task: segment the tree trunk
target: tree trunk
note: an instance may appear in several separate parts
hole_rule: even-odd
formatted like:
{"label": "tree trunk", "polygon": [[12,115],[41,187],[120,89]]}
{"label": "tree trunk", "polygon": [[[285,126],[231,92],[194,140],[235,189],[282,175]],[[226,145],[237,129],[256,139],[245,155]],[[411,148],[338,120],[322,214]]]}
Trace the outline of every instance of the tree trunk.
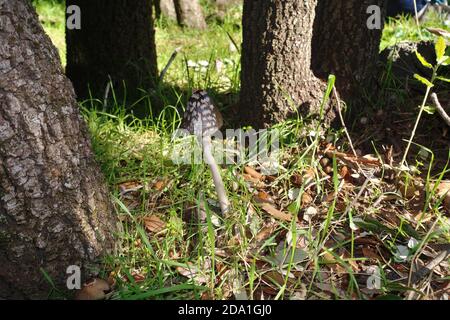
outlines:
{"label": "tree trunk", "polygon": [[207,25],[206,24],[204,16],[202,10],[202,8],[198,0],[174,0],[179,24],[186,27],[193,28],[201,29],[205,29]]}
{"label": "tree trunk", "polygon": [[316,13],[314,28],[312,63],[313,69],[316,75],[323,78],[331,73],[337,76],[336,87],[344,100],[356,102],[365,94],[361,91],[363,87],[373,92],[377,85],[378,73],[377,62],[379,58],[379,53],[382,29],[376,29],[370,30],[367,26],[368,15],[367,8],[372,5],[376,5],[383,9],[380,19],[382,27],[384,22],[385,0],[335,0],[333,1],[319,1]]}
{"label": "tree trunk", "polygon": [[[137,88],[147,89],[153,86],[157,71],[156,52],[152,14],[152,0],[66,0],[66,6],[77,5],[81,8],[81,29],[67,30],[67,62],[66,73],[73,82],[78,98],[89,98],[88,84],[95,98],[102,97],[110,77],[112,78],[115,89],[128,96],[134,96],[138,94]],[[123,88],[123,80],[126,84],[126,93]]]}
{"label": "tree trunk", "polygon": [[0,0],[0,100],[0,299],[17,298],[46,298],[50,290],[50,286],[43,276],[42,269],[52,278],[58,288],[66,288],[66,269],[71,265],[80,266],[85,277],[90,275],[86,267],[95,266],[98,258],[113,249],[116,220],[105,183],[92,153],[86,125],[80,116],[71,83],[63,74],[57,50],[45,34],[29,0]]}
{"label": "tree trunk", "polygon": [[275,0],[259,1],[245,0],[243,12],[243,36],[240,109],[241,118],[243,123],[251,124],[256,128],[261,128],[280,121],[296,113],[297,109],[304,110],[315,109],[321,97],[324,86],[314,75],[311,70],[311,45],[314,14],[317,0],[308,0],[304,1],[294,0],[279,1]]}
{"label": "tree trunk", "polygon": [[242,3],[242,0],[213,0],[214,3],[220,11],[226,11],[227,8],[233,5],[235,5],[239,3]]}
{"label": "tree trunk", "polygon": [[174,0],[157,0],[155,1],[155,5],[156,13],[158,18],[162,15],[171,20],[177,21],[177,16],[175,8]]}
{"label": "tree trunk", "polygon": [[[355,0],[322,1],[315,0],[257,1],[245,0],[243,16],[243,40],[240,105],[241,124],[247,123],[259,128],[278,122],[298,113],[317,113],[324,92],[326,79],[330,73],[336,73],[337,77],[338,89],[346,89],[343,93],[352,92],[362,80],[372,83],[376,78],[375,67],[377,59],[381,30],[369,30],[365,24],[369,16],[366,12],[368,5],[383,1]],[[329,122],[334,118],[334,109],[328,106],[324,119]]]}
{"label": "tree trunk", "polygon": [[223,23],[226,13],[231,6],[236,5],[239,3],[242,3],[242,0],[212,0],[211,2],[215,5],[217,10],[216,11],[217,18],[219,22]]}

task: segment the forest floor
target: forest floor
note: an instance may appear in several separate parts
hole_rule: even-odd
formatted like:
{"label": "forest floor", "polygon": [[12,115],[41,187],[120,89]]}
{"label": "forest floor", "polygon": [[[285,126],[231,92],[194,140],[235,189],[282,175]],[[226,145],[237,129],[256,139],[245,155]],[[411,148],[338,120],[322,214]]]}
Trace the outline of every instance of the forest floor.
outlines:
{"label": "forest floor", "polygon": [[[111,189],[111,195],[124,230],[118,235],[123,250],[120,255],[107,257],[101,276],[114,284],[109,299],[448,299],[450,288],[450,197],[445,194],[450,189],[449,160],[449,139],[447,128],[437,114],[424,113],[407,158],[409,166],[400,165],[424,94],[410,89],[406,84],[393,81],[387,65],[379,100],[370,105],[359,118],[347,123],[354,151],[344,129],[321,130],[299,117],[274,126],[280,133],[280,146],[277,163],[248,162],[222,166],[222,173],[231,204],[231,211],[224,217],[217,213],[214,188],[208,167],[203,164],[176,164],[169,158],[174,146],[172,134],[180,122],[180,116],[192,88],[206,88],[222,110],[236,103],[239,90],[240,55],[238,45],[241,41],[240,19],[242,6],[233,7],[219,20],[212,8],[206,6],[209,27],[206,31],[184,30],[169,21],[161,20],[155,23],[159,70],[163,68],[175,48],[181,47],[180,53],[165,77],[166,82],[136,104],[151,112],[155,95],[164,107],[162,114],[139,119],[128,112],[130,105],[114,100],[107,113],[100,111],[102,102],[97,100],[79,102],[90,130],[94,149]],[[437,37],[428,31],[426,27],[450,28],[440,17],[436,16],[418,29],[413,19],[402,18],[388,22],[383,34],[382,49],[403,41],[436,41]],[[64,64],[64,7],[48,0],[35,0],[36,5],[45,29],[59,50]],[[276,169],[275,173],[265,174],[268,165]]]}

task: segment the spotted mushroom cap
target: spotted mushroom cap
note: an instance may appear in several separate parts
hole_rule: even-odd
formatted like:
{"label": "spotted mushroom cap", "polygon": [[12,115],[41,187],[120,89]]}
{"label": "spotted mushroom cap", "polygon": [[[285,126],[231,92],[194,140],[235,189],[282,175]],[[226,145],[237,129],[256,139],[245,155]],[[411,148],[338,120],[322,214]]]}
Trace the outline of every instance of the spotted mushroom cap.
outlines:
{"label": "spotted mushroom cap", "polygon": [[222,117],[218,109],[213,103],[205,90],[198,90],[193,93],[188,102],[182,121],[181,128],[188,130],[190,134],[193,134],[197,136],[207,135],[211,135],[219,129],[223,125]]}

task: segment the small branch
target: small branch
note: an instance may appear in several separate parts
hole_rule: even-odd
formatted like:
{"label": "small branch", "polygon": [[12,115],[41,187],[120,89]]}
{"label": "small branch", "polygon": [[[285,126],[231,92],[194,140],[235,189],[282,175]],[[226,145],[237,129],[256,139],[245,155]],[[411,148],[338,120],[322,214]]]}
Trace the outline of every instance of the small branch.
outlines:
{"label": "small branch", "polygon": [[450,248],[447,249],[442,251],[438,253],[434,259],[432,260],[426,265],[413,274],[412,273],[411,279],[411,283],[414,284],[421,280],[424,277],[434,271],[434,269],[450,255]]}
{"label": "small branch", "polygon": [[421,21],[424,19],[426,14],[430,7],[430,4],[428,3],[427,2],[420,12],[418,12],[418,18],[419,22],[423,22]]}
{"label": "small branch", "polygon": [[163,80],[165,75],[167,72],[171,64],[172,64],[176,57],[178,53],[181,49],[183,47],[177,47],[173,52],[166,65],[161,72],[159,78],[159,83],[162,83]]}
{"label": "small branch", "polygon": [[433,102],[439,114],[447,125],[450,126],[450,117],[446,112],[441,105],[439,101],[436,93],[432,93],[431,96]]}

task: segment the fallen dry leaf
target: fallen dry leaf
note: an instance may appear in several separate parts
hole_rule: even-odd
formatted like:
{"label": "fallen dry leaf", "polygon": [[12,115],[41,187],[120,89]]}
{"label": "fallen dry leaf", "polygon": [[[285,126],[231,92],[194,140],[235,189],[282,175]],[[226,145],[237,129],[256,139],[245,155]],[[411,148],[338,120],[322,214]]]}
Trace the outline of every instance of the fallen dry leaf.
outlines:
{"label": "fallen dry leaf", "polygon": [[157,233],[165,229],[166,225],[166,223],[159,218],[159,217],[155,215],[150,215],[152,216],[144,217],[144,221],[145,227],[148,231],[152,232]]}
{"label": "fallen dry leaf", "polygon": [[268,203],[264,203],[261,207],[262,209],[274,217],[274,218],[279,219],[285,221],[291,221],[292,219],[292,215],[288,214],[285,213],[277,209],[270,204]]}
{"label": "fallen dry leaf", "polygon": [[419,195],[419,192],[414,184],[415,183],[410,182],[409,184],[405,184],[404,181],[400,181],[399,184],[398,189],[399,187],[399,191],[403,196],[404,197],[409,200]]}
{"label": "fallen dry leaf", "polygon": [[259,191],[254,197],[255,202],[260,203],[274,203],[274,201],[271,196],[264,191]]}
{"label": "fallen dry leaf", "polygon": [[264,181],[267,183],[272,183],[276,181],[277,177],[272,175],[266,175]]}
{"label": "fallen dry leaf", "polygon": [[297,187],[301,187],[302,185],[303,180],[301,175],[299,174],[294,173],[290,178],[291,183],[295,186]]}
{"label": "fallen dry leaf", "polygon": [[265,294],[269,296],[275,296],[279,293],[279,289],[277,288],[272,288],[271,286],[265,285],[261,285],[260,287],[260,291],[255,291],[255,296],[262,296],[258,299],[264,300],[264,298],[263,294]]}
{"label": "fallen dry leaf", "polygon": [[303,177],[305,182],[314,180],[315,176],[315,172],[316,172],[314,168],[311,167],[309,168],[304,172]]}
{"label": "fallen dry leaf", "polygon": [[111,288],[112,287],[116,284],[116,279],[117,273],[115,271],[111,271],[108,277],[107,281]]}
{"label": "fallen dry leaf", "polygon": [[382,257],[379,256],[378,253],[373,250],[369,247],[362,247],[362,252],[364,257],[366,258],[375,259],[373,260],[383,261]]}
{"label": "fallen dry leaf", "polygon": [[142,282],[146,279],[145,274],[144,276],[141,272],[137,271],[133,271],[131,274],[131,275],[136,283],[138,283]]}
{"label": "fallen dry leaf", "polygon": [[254,177],[249,174],[244,174],[242,175],[244,179],[244,180],[251,183],[254,187],[259,189],[265,187],[265,183],[260,180]]}
{"label": "fallen dry leaf", "polygon": [[345,292],[341,289],[326,283],[316,283],[315,285],[319,290],[328,292],[334,295],[337,295],[339,298],[344,299],[346,298]]}
{"label": "fallen dry leaf", "polygon": [[247,166],[245,166],[244,171],[246,173],[252,177],[256,179],[261,180],[263,179],[263,175],[261,174],[251,167]]}
{"label": "fallen dry leaf", "polygon": [[175,268],[181,275],[193,280],[197,283],[199,284],[203,284],[207,283],[210,279],[210,278],[206,273],[207,270],[210,270],[211,266],[211,261],[207,259],[205,259],[204,265],[200,268],[192,263],[188,262],[188,266],[187,268],[179,266]]}
{"label": "fallen dry leaf", "polygon": [[74,299],[77,300],[101,300],[105,298],[107,292],[111,290],[110,286],[106,280],[95,278],[90,281],[84,284],[82,288],[76,292]]}
{"label": "fallen dry leaf", "polygon": [[335,192],[331,192],[327,194],[322,198],[322,202],[330,203],[331,202],[335,199]]}
{"label": "fallen dry leaf", "polygon": [[429,32],[434,34],[440,36],[448,38],[450,38],[450,32],[446,30],[438,28],[435,28],[429,27],[427,28],[426,28]]}
{"label": "fallen dry leaf", "polygon": [[337,261],[336,259],[330,252],[326,251],[322,254],[323,261],[324,263],[329,264],[333,264],[337,263]]}
{"label": "fallen dry leaf", "polygon": [[125,181],[127,182],[123,182],[118,185],[120,192],[121,195],[123,195],[129,192],[136,191],[142,188],[143,186],[140,182],[136,181]]}
{"label": "fallen dry leaf", "polygon": [[312,197],[309,193],[306,192],[302,194],[302,205],[306,206],[312,203],[313,202],[313,198]]}
{"label": "fallen dry leaf", "polygon": [[255,240],[258,242],[264,241],[265,240],[269,238],[273,233],[277,227],[277,225],[275,224],[270,224],[265,226],[258,232],[259,233],[255,236]]}
{"label": "fallen dry leaf", "polygon": [[346,178],[349,174],[349,170],[347,166],[343,166],[340,171],[340,175],[342,179],[343,178],[346,179]]}
{"label": "fallen dry leaf", "polygon": [[351,163],[359,163],[364,164],[368,166],[373,166],[380,167],[381,163],[379,159],[371,155],[366,155],[362,157],[356,157],[352,154],[349,154],[342,152],[337,151],[334,149],[330,150],[328,150],[323,153],[327,156],[327,157],[332,159],[335,156],[340,159],[344,161],[347,161]]}
{"label": "fallen dry leaf", "polygon": [[[274,284],[274,283],[280,286],[283,286],[285,281],[285,276],[276,271],[268,271],[262,275],[262,279],[268,284]],[[288,278],[287,282],[289,283],[287,284],[292,284],[293,281],[294,283],[294,280],[290,278]]]}
{"label": "fallen dry leaf", "polygon": [[166,179],[159,179],[161,180],[157,180],[153,185],[153,188],[158,191],[162,191],[167,185],[168,187],[168,180]]}
{"label": "fallen dry leaf", "polygon": [[442,181],[441,181],[437,189],[437,195],[440,197],[444,197],[443,202],[445,208],[450,211],[450,181],[448,180],[444,180]]}

